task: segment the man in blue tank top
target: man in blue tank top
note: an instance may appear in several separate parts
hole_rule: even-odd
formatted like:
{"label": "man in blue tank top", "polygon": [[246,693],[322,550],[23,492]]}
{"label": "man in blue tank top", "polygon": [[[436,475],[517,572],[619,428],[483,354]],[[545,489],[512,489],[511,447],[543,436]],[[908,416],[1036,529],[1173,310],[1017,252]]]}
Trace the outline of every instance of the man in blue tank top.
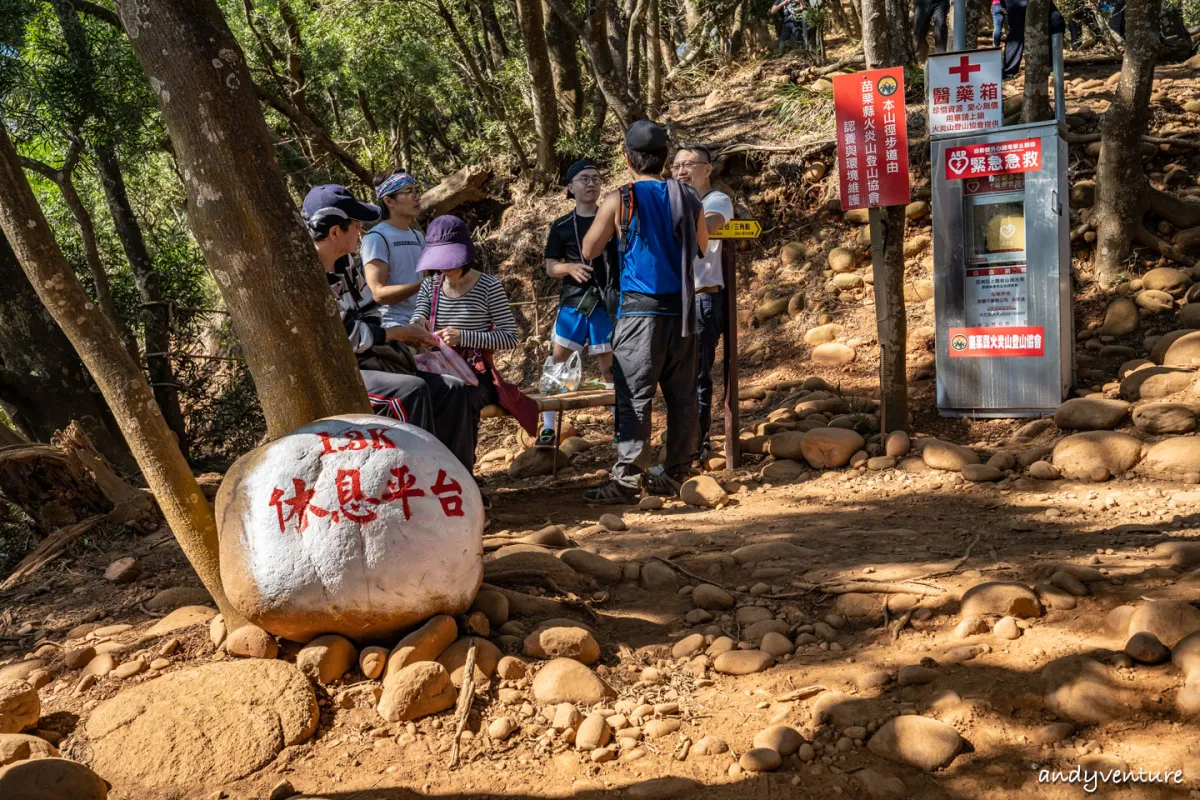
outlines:
{"label": "man in blue tank top", "polygon": [[[642,486],[652,494],[677,496],[698,444],[697,358],[694,293],[694,258],[706,249],[708,237],[701,201],[695,190],[676,181],[660,178],[669,152],[666,130],[648,120],[636,121],[626,132],[624,152],[634,182],[606,195],[582,244],[583,258],[599,257],[615,232],[620,238],[620,303],[613,344],[619,456],[609,484],[585,492],[584,500],[595,503],[614,504],[637,502]],[[653,397],[660,386],[667,409],[666,458],[661,468],[649,469]]]}

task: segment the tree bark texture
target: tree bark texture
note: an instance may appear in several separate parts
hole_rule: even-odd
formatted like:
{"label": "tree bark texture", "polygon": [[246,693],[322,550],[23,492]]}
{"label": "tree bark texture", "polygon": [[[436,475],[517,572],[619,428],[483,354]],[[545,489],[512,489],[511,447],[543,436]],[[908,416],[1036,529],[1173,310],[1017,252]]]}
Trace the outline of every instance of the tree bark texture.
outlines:
{"label": "tree bark texture", "polygon": [[[650,107],[656,111],[663,107],[663,78],[664,68],[662,52],[663,40],[661,9],[661,0],[649,0],[649,16],[647,41],[649,101]],[[745,1],[743,7],[748,4],[749,0]]]}
{"label": "tree bark texture", "polygon": [[[861,5],[863,36],[863,48],[867,68],[872,69],[888,66],[891,57],[890,32],[888,27],[887,0],[861,0]],[[907,38],[908,26],[900,26],[896,34]]]}
{"label": "tree bark texture", "polygon": [[477,0],[476,4],[482,23],[482,28],[486,32],[488,45],[493,62],[498,66],[509,57],[509,49],[496,13],[495,0]]}
{"label": "tree bark texture", "polygon": [[143,305],[145,358],[154,395],[167,423],[176,436],[182,451],[187,457],[189,444],[185,419],[180,404],[171,358],[170,308],[163,295],[159,280],[145,243],[140,226],[128,198],[121,168],[116,152],[107,144],[95,148],[103,186],[114,227],[131,267]]}
{"label": "tree bark texture", "polygon": [[606,6],[606,30],[611,54],[618,69],[623,76],[628,76],[628,65],[626,47],[627,28],[622,13],[621,0],[609,0]]}
{"label": "tree bark texture", "polygon": [[586,101],[577,49],[578,31],[572,31],[570,26],[543,1],[542,6],[546,42],[559,102],[565,106],[572,122],[572,130],[578,132],[580,123],[586,112]]}
{"label": "tree bark texture", "polygon": [[907,324],[904,294],[904,257],[903,248],[906,219],[904,206],[892,206],[883,210],[886,227],[884,246],[885,272],[883,286],[876,286],[876,292],[883,292],[883,302],[876,305],[883,309],[887,319],[877,320],[880,349],[880,382],[882,406],[881,429],[884,433],[909,428],[906,357],[907,347]]}
{"label": "tree bark texture", "polygon": [[1126,39],[1122,67],[1111,105],[1101,119],[1101,146],[1096,176],[1096,197],[1092,216],[1097,232],[1095,276],[1103,288],[1116,283],[1132,251],[1134,240],[1142,223],[1146,185],[1142,166],[1140,137],[1146,129],[1158,44],[1158,22],[1161,0],[1129,0],[1125,9]]}
{"label": "tree bark texture", "polygon": [[646,49],[644,35],[650,0],[633,0],[632,8],[627,25],[626,37],[627,69],[628,82],[632,94],[644,105],[647,94],[643,89],[643,77],[646,71],[643,55]]}
{"label": "tree bark texture", "polygon": [[1052,118],[1053,114],[1050,106],[1048,85],[1051,68],[1051,55],[1049,26],[1050,0],[1029,0],[1025,17],[1025,38],[1024,59],[1025,63],[1024,94],[1021,118],[1022,123],[1036,122]]}
{"label": "tree bark texture", "polygon": [[[167,521],[196,572],[222,611],[232,631],[242,619],[224,594],[220,578],[216,524],[211,509],[163,417],[138,364],[128,355],[111,323],[95,309],[62,254],[25,177],[4,125],[0,125],[0,184],[7,188],[0,196],[0,224],[32,286],[73,345],[99,385]],[[128,31],[148,32],[140,27],[147,19],[124,17]],[[175,138],[179,151],[186,151],[187,144]]]}
{"label": "tree bark texture", "polygon": [[13,423],[29,440],[48,442],[57,431],[64,429],[73,421],[80,421],[97,447],[110,462],[126,473],[136,471],[136,465],[100,396],[91,390],[91,380],[70,342],[52,318],[31,286],[6,237],[0,232],[0,302],[0,400]]}
{"label": "tree bark texture", "polygon": [[534,124],[537,136],[536,161],[538,169],[549,179],[558,178],[558,166],[554,146],[559,134],[558,109],[554,78],[545,33],[545,23],[542,11],[542,0],[516,0],[519,23],[524,41],[527,67],[529,71]]}
{"label": "tree bark texture", "polygon": [[222,293],[259,394],[271,438],[277,437],[316,419],[332,415],[371,412],[366,393],[328,285],[302,221],[289,200],[246,63],[214,0],[166,0],[152,4],[122,0],[118,7],[130,40],[155,92],[186,183],[190,226]]}
{"label": "tree bark texture", "polygon": [[[881,427],[886,431],[908,428],[908,406],[906,361],[907,341],[907,323],[903,289],[904,279],[904,258],[905,206],[892,206],[881,210],[883,224],[882,273],[875,271],[877,328],[880,347],[880,389],[883,408]],[[904,62],[895,60],[896,49],[891,41],[898,38],[908,40],[910,27],[905,20],[890,20],[888,14],[890,0],[862,0],[863,45],[867,68],[901,66]],[[873,255],[873,262],[880,256]]]}
{"label": "tree bark texture", "polygon": [[[889,35],[888,40],[890,63],[894,65],[901,65],[915,63],[916,57],[911,36],[899,34]],[[886,11],[888,19],[894,22],[897,32],[910,30],[911,26],[908,21],[910,17],[908,0],[886,0]]]}
{"label": "tree bark texture", "polygon": [[[629,93],[624,74],[614,62],[607,35],[608,4],[614,0],[587,0],[587,15],[584,27],[584,41],[597,83],[604,95],[609,108],[617,117],[622,127],[628,127],[632,122],[646,117],[644,111]],[[557,14],[560,0],[554,0]]]}

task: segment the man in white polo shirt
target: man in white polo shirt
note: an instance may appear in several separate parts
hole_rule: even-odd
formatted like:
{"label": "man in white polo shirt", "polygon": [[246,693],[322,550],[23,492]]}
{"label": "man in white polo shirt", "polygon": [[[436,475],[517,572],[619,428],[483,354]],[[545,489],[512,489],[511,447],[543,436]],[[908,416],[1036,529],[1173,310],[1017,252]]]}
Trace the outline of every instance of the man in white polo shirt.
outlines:
{"label": "man in white polo shirt", "polygon": [[[709,238],[705,254],[694,261],[696,318],[698,338],[697,357],[700,440],[697,457],[703,460],[709,450],[709,436],[712,414],[713,382],[712,376],[718,342],[725,328],[725,295],[722,265],[722,240]],[[706,225],[710,234],[725,226],[734,216],[733,203],[729,195],[711,188],[712,156],[708,146],[688,143],[678,150],[673,161],[672,174],[678,181],[694,188],[702,199]]]}
{"label": "man in white polo shirt", "polygon": [[406,172],[396,171],[377,178],[375,191],[382,213],[381,220],[362,239],[360,253],[370,297],[381,307],[383,328],[407,326],[416,308],[415,296],[422,283],[422,277],[415,270],[425,244],[424,234],[412,227],[413,221],[421,213],[420,194],[416,180]]}

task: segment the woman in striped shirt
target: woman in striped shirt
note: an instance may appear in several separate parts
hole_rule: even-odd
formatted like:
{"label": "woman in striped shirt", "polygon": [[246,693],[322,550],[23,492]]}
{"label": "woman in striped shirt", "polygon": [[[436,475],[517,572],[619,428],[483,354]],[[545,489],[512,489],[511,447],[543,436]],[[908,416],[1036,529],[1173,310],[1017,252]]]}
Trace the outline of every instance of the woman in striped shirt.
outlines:
{"label": "woman in striped shirt", "polygon": [[517,327],[505,290],[497,278],[474,267],[475,248],[462,219],[447,215],[432,220],[426,234],[426,246],[416,268],[418,272],[436,273],[425,279],[416,297],[416,308],[411,322],[432,331],[461,355],[479,376],[479,386],[469,388],[474,430],[473,436],[477,436],[481,410],[488,405],[499,404],[514,416],[530,435],[536,435],[538,410],[536,403],[503,379],[496,370],[491,357],[492,351],[516,348],[519,341]]}

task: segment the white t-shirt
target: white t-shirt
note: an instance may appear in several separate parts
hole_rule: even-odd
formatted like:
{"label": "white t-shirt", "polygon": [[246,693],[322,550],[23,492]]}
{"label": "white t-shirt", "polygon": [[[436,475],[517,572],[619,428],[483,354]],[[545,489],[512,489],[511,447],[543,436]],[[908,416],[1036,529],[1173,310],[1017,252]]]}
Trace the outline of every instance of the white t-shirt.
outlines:
{"label": "white t-shirt", "polygon": [[[721,254],[722,240],[710,238],[704,256],[696,258],[694,266],[696,289],[724,285]],[[703,199],[703,209],[706,217],[712,213],[720,214],[727,224],[734,216],[734,206],[729,196],[722,192],[713,189]]]}
{"label": "white t-shirt", "polygon": [[[364,266],[375,260],[382,261],[389,264],[387,285],[411,284],[418,280],[416,266],[426,243],[423,234],[415,229],[402,230],[386,222],[379,222],[363,237],[360,252],[360,256]],[[385,328],[408,325],[416,305],[416,293],[402,302],[390,305],[381,305],[382,323]]]}

